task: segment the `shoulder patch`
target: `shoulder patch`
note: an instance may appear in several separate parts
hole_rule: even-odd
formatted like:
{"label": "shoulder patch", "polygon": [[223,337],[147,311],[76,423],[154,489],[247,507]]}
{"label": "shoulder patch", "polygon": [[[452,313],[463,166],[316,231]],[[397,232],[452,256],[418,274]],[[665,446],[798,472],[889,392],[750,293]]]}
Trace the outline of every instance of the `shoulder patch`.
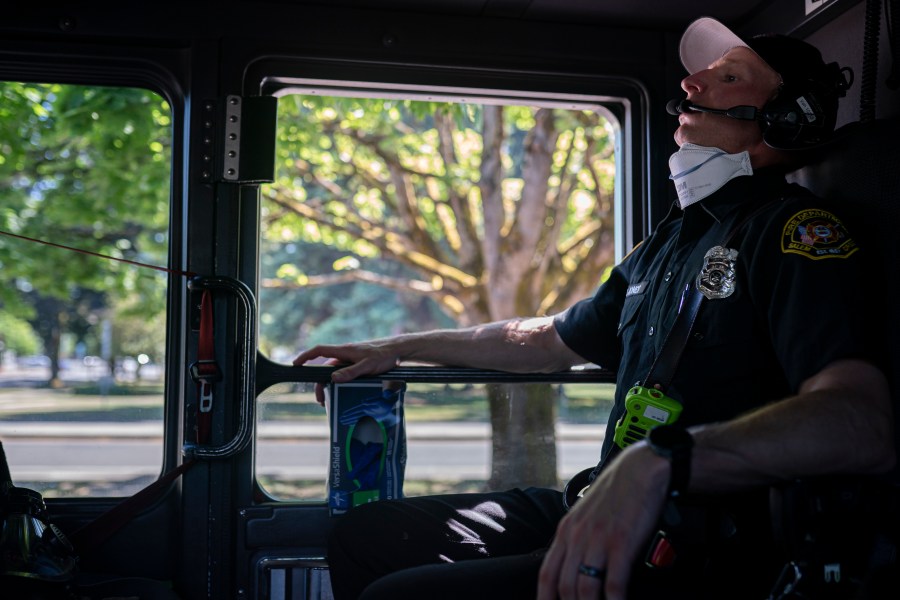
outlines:
{"label": "shoulder patch", "polygon": [[834,215],[827,211],[816,209],[808,209],[795,214],[789,219],[784,228],[781,242],[783,253],[794,253],[816,260],[828,258],[847,258],[858,250],[857,244],[850,236],[842,222]]}

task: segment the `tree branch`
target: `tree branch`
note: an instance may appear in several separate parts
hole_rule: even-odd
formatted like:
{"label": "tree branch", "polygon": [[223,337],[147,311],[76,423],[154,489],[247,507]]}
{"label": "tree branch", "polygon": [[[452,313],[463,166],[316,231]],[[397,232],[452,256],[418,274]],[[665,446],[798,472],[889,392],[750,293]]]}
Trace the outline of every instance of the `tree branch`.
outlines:
{"label": "tree branch", "polygon": [[341,272],[304,276],[297,279],[265,278],[261,280],[261,286],[267,289],[303,289],[323,287],[352,282],[363,282],[370,283],[398,291],[410,291],[422,294],[431,294],[437,292],[429,282],[420,280],[392,277],[366,270],[355,269]]}
{"label": "tree branch", "polygon": [[541,314],[551,314],[592,294],[601,282],[602,270],[614,262],[614,253],[613,232],[608,228],[598,227],[597,232],[591,244],[584,243],[579,246],[572,246],[566,258],[576,263],[572,269],[560,269],[556,278],[547,288],[548,292],[543,296],[540,306]]}
{"label": "tree branch", "polygon": [[333,216],[307,203],[284,197],[276,191],[268,197],[274,202],[302,216],[339,231],[345,231],[351,235],[365,240],[383,252],[391,255],[408,265],[424,271],[432,276],[436,275],[455,282],[464,287],[474,287],[477,283],[477,278],[450,265],[445,264],[426,254],[408,247],[405,240],[399,234],[360,218],[357,228],[350,226],[350,219],[346,225],[337,222]]}
{"label": "tree branch", "polygon": [[[455,124],[451,115],[444,110],[439,110],[435,115],[435,121],[439,142],[439,152],[444,164],[444,172],[443,180],[447,190],[447,205],[454,215],[455,227],[455,237],[458,241],[459,264],[466,268],[479,268],[482,262],[477,233],[470,208],[465,195],[457,193],[452,173],[459,164],[454,141]],[[442,218],[442,223],[447,239],[453,239],[449,227]],[[432,198],[440,198],[439,194],[431,193]]]}
{"label": "tree branch", "polygon": [[393,182],[396,195],[398,212],[406,228],[411,241],[415,246],[424,250],[429,254],[446,262],[444,253],[427,231],[427,225],[424,218],[420,212],[416,196],[416,191],[408,174],[404,172],[401,165],[385,158],[386,163]]}
{"label": "tree branch", "polygon": [[555,129],[553,109],[540,108],[535,112],[535,125],[528,134],[525,141],[526,154],[522,169],[524,184],[521,198],[517,206],[513,227],[517,234],[516,247],[514,251],[518,250],[529,254],[529,260],[533,259],[534,251],[541,236],[547,214],[549,179],[552,172],[553,154],[556,148],[558,134]]}
{"label": "tree branch", "polygon": [[503,130],[503,107],[486,105],[483,110],[482,138],[483,142],[479,184],[484,222],[483,255],[486,261],[485,268],[490,273],[499,270],[500,249],[502,234],[505,223],[505,214],[503,205],[502,190],[503,169],[501,149],[504,137]]}
{"label": "tree branch", "polygon": [[574,186],[573,182],[578,174],[569,174],[569,167],[574,153],[576,137],[573,135],[568,146],[563,164],[560,169],[560,184],[556,188],[550,208],[553,212],[553,219],[551,227],[543,229],[543,237],[536,258],[538,262],[533,279],[532,292],[536,297],[540,294],[540,289],[554,261],[559,261],[557,247],[562,226],[568,215],[570,194]]}
{"label": "tree branch", "polygon": [[[386,166],[395,190],[396,198],[395,208],[406,228],[406,233],[410,241],[410,246],[423,249],[426,253],[439,258],[440,262],[448,262],[448,258],[427,231],[427,225],[419,210],[415,188],[409,176],[417,176],[424,179],[434,174],[410,168],[404,165],[396,153],[385,150],[382,145],[386,137],[366,133],[360,130],[337,127],[333,130],[358,141],[379,157]],[[379,186],[385,198],[391,198],[385,186]],[[358,174],[362,171],[354,161],[353,166]]]}
{"label": "tree branch", "polygon": [[343,283],[358,282],[369,283],[397,291],[417,294],[435,299],[439,304],[458,318],[463,316],[466,310],[466,305],[459,301],[459,296],[465,291],[451,288],[437,288],[431,283],[419,280],[392,277],[365,270],[354,270],[345,272],[308,276],[301,281],[269,278],[262,279],[260,285],[267,289],[305,289],[335,285]]}

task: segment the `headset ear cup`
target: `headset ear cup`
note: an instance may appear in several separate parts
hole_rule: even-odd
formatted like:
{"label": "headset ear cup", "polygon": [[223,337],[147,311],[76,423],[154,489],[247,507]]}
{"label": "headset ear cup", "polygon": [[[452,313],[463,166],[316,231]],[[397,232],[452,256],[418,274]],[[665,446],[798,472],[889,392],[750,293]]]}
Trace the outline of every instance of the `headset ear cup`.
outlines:
{"label": "headset ear cup", "polygon": [[801,149],[814,147],[828,141],[834,129],[837,109],[837,95],[831,90],[827,90],[811,81],[807,81],[805,89],[788,86],[781,90],[778,96],[763,107],[761,124],[765,143],[773,148],[784,149]]}
{"label": "headset ear cup", "polygon": [[762,109],[760,125],[763,133],[764,142],[771,147],[781,149],[793,148],[801,129],[797,113],[792,107],[786,96],[787,90],[782,90],[778,97],[767,103]]}

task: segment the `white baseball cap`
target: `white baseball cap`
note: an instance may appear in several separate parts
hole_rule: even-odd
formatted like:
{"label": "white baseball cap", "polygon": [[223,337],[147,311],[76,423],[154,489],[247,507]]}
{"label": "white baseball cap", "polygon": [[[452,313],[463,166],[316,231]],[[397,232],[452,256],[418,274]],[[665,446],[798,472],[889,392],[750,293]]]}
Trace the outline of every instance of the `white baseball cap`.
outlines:
{"label": "white baseball cap", "polygon": [[689,73],[693,74],[707,68],[735,47],[748,47],[750,46],[723,24],[715,19],[708,17],[701,17],[690,24],[682,35],[679,48],[681,61]]}

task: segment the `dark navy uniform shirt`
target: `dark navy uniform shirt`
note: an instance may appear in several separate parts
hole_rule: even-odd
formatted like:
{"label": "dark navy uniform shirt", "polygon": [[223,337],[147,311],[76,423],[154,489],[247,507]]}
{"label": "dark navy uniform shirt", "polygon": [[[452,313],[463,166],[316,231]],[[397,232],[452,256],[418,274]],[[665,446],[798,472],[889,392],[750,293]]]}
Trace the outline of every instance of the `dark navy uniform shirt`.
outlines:
{"label": "dark navy uniform shirt", "polygon": [[[709,249],[722,243],[738,223],[744,222],[727,247],[737,250],[733,293],[725,298],[705,299],[667,394],[683,403],[683,412],[678,422],[686,426],[731,419],[749,410],[796,393],[803,382],[837,358],[862,358],[876,362],[879,354],[872,346],[870,295],[863,273],[866,259],[854,236],[861,235],[804,188],[786,183],[782,175],[761,170],[752,176],[735,178],[716,193],[682,211],[676,204],[654,233],[620,263],[592,298],[581,301],[557,317],[554,323],[565,344],[585,359],[617,373],[616,398],[602,452],[605,457],[613,441],[613,427],[624,410],[624,396],[633,384],[643,382],[673,323],[685,286],[695,283]],[[755,215],[754,208],[768,204]]]}

